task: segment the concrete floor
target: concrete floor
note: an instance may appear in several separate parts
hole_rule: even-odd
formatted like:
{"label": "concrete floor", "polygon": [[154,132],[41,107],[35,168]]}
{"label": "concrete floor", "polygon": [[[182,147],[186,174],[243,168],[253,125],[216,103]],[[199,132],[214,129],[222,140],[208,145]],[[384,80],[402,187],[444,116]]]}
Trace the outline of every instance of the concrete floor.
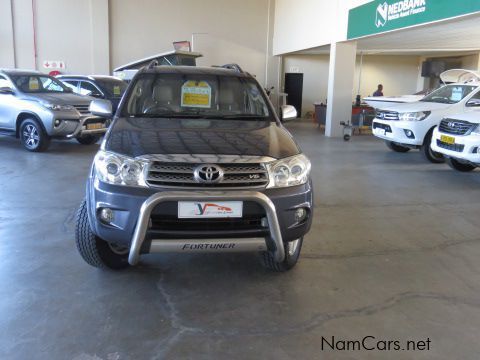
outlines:
{"label": "concrete floor", "polygon": [[[287,274],[268,273],[260,265],[255,255],[150,255],[144,257],[140,266],[121,272],[102,271],[88,266],[77,254],[74,243],[74,214],[83,195],[86,175],[97,146],[81,146],[73,142],[54,142],[48,153],[34,154],[24,152],[14,138],[0,137],[0,285],[0,359],[48,359],[103,360],[183,358],[206,359],[312,359],[316,358],[337,359],[479,359],[480,345],[480,171],[461,175],[444,166],[426,163],[419,153],[397,154],[388,151],[383,143],[369,136],[355,137],[349,143],[320,136],[310,123],[289,125],[300,144],[313,161],[313,175],[316,194],[316,208],[314,225],[304,244],[303,256],[295,269]],[[329,340],[360,340],[366,336],[375,336],[379,340],[431,340],[431,351],[321,351],[321,336]]]}

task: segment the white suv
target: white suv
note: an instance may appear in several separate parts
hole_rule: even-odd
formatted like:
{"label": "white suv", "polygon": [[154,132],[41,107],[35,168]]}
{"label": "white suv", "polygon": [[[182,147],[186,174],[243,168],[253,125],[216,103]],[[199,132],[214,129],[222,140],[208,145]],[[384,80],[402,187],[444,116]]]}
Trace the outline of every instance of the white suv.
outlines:
{"label": "white suv", "polygon": [[439,124],[441,120],[454,114],[464,113],[480,109],[472,99],[480,98],[480,74],[472,71],[454,69],[443,73],[441,77],[445,84],[453,74],[456,78],[456,82],[444,86],[436,90],[417,102],[396,104],[376,110],[376,116],[372,124],[372,130],[374,135],[386,141],[387,146],[392,150],[398,152],[406,152],[412,149],[420,149],[429,161],[436,163],[445,162],[443,155],[431,148],[432,134],[435,127]]}
{"label": "white suv", "polygon": [[[433,133],[431,146],[433,151],[443,154],[447,159],[448,164],[454,169],[459,171],[466,172],[471,171],[480,166],[480,112],[469,112],[452,116],[441,121],[440,125],[436,127]],[[469,100],[470,106],[477,106],[480,110],[480,94],[477,94],[474,99]]]}

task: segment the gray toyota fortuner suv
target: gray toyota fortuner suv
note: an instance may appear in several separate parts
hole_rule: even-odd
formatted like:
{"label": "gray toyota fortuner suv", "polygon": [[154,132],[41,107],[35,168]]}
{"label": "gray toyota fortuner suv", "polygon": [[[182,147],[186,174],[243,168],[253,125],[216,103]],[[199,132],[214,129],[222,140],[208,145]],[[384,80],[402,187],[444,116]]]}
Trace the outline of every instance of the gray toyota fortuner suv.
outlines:
{"label": "gray toyota fortuner suv", "polygon": [[76,227],[76,245],[83,259],[90,265],[117,269],[137,264],[141,254],[160,252],[260,252],[265,266],[275,271],[286,271],[296,265],[304,237],[311,227],[313,204],[312,186],[310,178],[310,162],[281,123],[260,85],[250,74],[237,70],[216,68],[151,66],[139,71],[127,89],[111,126],[93,163],[86,187],[86,199],[79,209]]}
{"label": "gray toyota fortuner suv", "polygon": [[[95,108],[90,108],[90,103],[95,98],[75,94],[61,82],[50,76],[37,71],[5,69],[0,69],[0,134],[12,135],[19,138],[26,150],[37,152],[47,150],[52,138],[61,139],[75,138],[79,142],[86,145],[95,143],[105,133],[109,123],[108,119],[94,115]],[[109,104],[104,102],[102,109]]]}

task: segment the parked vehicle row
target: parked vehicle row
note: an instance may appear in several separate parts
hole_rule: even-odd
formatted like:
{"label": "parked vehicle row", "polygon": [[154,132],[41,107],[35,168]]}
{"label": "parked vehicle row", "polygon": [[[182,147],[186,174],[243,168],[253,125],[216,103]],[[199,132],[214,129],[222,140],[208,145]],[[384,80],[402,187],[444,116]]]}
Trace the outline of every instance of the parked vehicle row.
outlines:
{"label": "parked vehicle row", "polygon": [[375,136],[385,140],[387,147],[396,152],[407,152],[412,149],[419,149],[431,163],[441,163],[447,161],[452,168],[461,171],[471,171],[480,165],[480,74],[469,70],[455,69],[442,73],[442,79],[449,78],[456,74],[457,81],[443,86],[416,102],[393,104],[376,110],[376,116],[372,124],[372,131]]}
{"label": "parked vehicle row", "polygon": [[[14,136],[20,139],[25,149],[35,152],[43,151],[47,149],[52,139],[70,139],[75,138],[79,143],[87,145],[95,143],[106,132],[109,125],[112,111],[112,104],[117,107],[120,98],[126,88],[126,84],[120,80],[112,77],[86,77],[85,83],[98,90],[85,93],[83,79],[76,80],[76,91],[72,89],[74,81],[67,83],[68,78],[63,82],[51,76],[36,71],[14,70],[0,70],[0,134]],[[104,104],[91,107],[92,100],[99,97],[104,99]]]}

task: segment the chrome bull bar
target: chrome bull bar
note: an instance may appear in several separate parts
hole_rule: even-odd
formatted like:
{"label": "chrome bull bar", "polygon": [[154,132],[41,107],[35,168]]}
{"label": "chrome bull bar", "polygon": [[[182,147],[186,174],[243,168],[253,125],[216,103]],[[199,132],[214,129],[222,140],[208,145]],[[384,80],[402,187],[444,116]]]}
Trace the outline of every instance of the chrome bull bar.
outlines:
{"label": "chrome bull bar", "polygon": [[[265,209],[267,217],[270,235],[275,245],[274,254],[275,260],[279,262],[283,261],[285,257],[285,252],[280,227],[277,216],[275,206],[271,200],[263,193],[252,191],[234,191],[230,192],[220,191],[167,191],[157,193],[149,197],[142,205],[130,248],[128,261],[132,265],[136,265],[140,257],[140,253],[148,228],[151,214],[155,206],[163,202],[170,201],[250,201],[258,203]],[[180,240],[176,239],[168,240],[153,240],[150,248],[150,252],[166,252],[177,251],[186,245],[195,244],[205,244],[205,250],[212,251],[216,250],[221,251],[226,251],[231,250],[226,246],[215,249],[215,244],[223,242],[227,242],[230,244],[240,244],[244,240],[243,247],[241,244],[234,250],[235,246],[230,247],[232,251],[237,251],[256,249],[261,250],[266,249],[258,238],[247,238],[243,239],[190,239]],[[195,249],[189,246],[187,250],[194,251]]]}

